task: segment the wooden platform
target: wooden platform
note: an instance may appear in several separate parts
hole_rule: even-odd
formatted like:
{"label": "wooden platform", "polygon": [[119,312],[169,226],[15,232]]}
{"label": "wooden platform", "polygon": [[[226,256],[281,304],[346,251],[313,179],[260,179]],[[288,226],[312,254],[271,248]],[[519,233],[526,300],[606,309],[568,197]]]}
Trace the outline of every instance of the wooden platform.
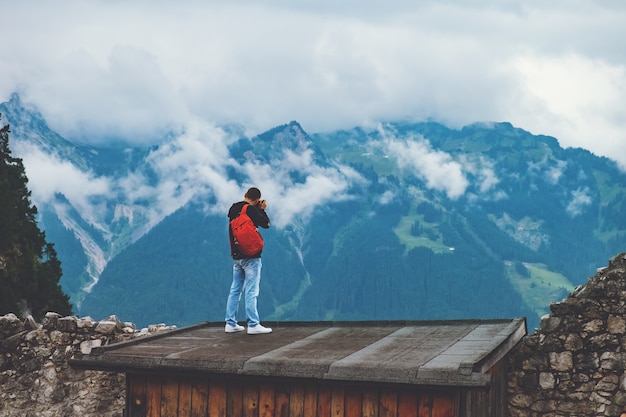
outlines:
{"label": "wooden platform", "polygon": [[263,376],[278,378],[304,378],[310,380],[324,380],[407,384],[427,386],[484,387],[490,385],[490,375],[486,371],[501,359],[526,333],[525,318],[501,320],[402,322],[295,322],[263,323],[273,328],[273,334],[248,335],[244,332],[227,334],[222,323],[206,323],[161,334],[94,349],[89,355],[80,354],[70,360],[72,367],[130,373],[154,373],[210,375]]}

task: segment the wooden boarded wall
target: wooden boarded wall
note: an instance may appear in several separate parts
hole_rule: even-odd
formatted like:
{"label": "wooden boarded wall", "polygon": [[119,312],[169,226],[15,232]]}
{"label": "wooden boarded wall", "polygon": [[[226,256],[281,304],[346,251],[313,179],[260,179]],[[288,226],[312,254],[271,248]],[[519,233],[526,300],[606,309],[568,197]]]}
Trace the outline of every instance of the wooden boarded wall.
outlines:
{"label": "wooden boarded wall", "polygon": [[362,385],[333,383],[269,382],[261,379],[242,381],[232,380],[153,375],[127,374],[127,387],[126,416],[131,417],[356,417],[459,417],[459,392],[455,390],[438,390],[418,391],[418,388],[381,385]]}

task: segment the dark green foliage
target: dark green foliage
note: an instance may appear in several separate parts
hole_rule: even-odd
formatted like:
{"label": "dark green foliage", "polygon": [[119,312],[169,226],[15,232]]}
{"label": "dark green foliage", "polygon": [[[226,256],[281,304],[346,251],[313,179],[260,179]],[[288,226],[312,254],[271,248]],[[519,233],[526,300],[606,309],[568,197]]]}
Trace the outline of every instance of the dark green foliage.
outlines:
{"label": "dark green foliage", "polygon": [[12,157],[9,145],[9,126],[5,125],[0,131],[0,289],[0,314],[13,313],[21,316],[32,314],[34,318],[40,320],[49,310],[64,314],[71,314],[71,306],[68,297],[64,294],[59,285],[62,270],[53,245],[46,242],[45,234],[39,230],[36,220],[37,209],[30,201],[30,192],[27,187],[27,179],[21,159]]}
{"label": "dark green foliage", "polygon": [[516,273],[523,277],[528,278],[530,277],[530,272],[526,266],[521,262],[515,262],[515,265],[514,263]]}
{"label": "dark green foliage", "polygon": [[426,203],[422,203],[417,206],[416,212],[424,216],[424,221],[431,223],[437,222],[442,219],[442,212],[435,207],[431,204]]}

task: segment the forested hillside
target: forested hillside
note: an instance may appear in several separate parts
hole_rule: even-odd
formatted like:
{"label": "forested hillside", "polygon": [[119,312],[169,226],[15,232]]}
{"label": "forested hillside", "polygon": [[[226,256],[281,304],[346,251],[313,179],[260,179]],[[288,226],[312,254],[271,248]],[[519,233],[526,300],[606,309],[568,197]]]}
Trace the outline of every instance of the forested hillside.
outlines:
{"label": "forested hillside", "polygon": [[[625,222],[619,207],[625,207],[624,176],[611,162],[579,149],[562,150],[554,138],[533,136],[508,124],[470,127],[459,132],[434,124],[387,126],[398,135],[407,130],[407,146],[435,132],[429,152],[445,152],[458,160],[476,158],[463,195],[448,197],[454,178],[444,179],[439,188],[428,186],[426,176],[410,166],[400,168],[388,153],[389,146],[378,132],[355,131],[309,137],[294,122],[248,141],[237,142],[233,155],[243,161],[252,157],[258,164],[270,164],[283,152],[310,149],[317,164],[345,163],[359,173],[360,179],[351,184],[351,198],[315,209],[307,223],[294,223],[264,232],[268,241],[265,252],[260,308],[266,319],[289,320],[428,319],[528,316],[531,327],[537,323],[550,301],[559,300],[594,272],[599,259],[608,258],[624,241]],[[109,265],[102,276],[102,284],[85,300],[87,310],[104,304],[96,300],[116,299],[110,288],[128,288],[127,299],[140,294],[151,301],[134,305],[127,315],[141,315],[141,307],[169,317],[193,321],[222,319],[230,276],[225,217],[204,214],[201,208],[191,205],[173,214]],[[623,179],[610,185],[601,181],[606,178]],[[296,202],[306,211],[306,197]],[[103,315],[111,312],[101,308],[98,313]]]}

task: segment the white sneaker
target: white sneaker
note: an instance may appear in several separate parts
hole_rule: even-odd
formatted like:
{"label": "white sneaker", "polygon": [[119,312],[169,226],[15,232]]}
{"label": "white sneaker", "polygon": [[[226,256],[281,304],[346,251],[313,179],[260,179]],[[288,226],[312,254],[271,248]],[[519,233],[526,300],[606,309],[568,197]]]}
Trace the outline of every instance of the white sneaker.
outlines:
{"label": "white sneaker", "polygon": [[228,333],[232,333],[239,332],[244,330],[246,329],[242,326],[237,324],[238,325],[233,326],[229,324],[226,324],[225,327],[225,332]]}
{"label": "white sneaker", "polygon": [[272,329],[268,327],[265,327],[260,324],[256,324],[258,325],[252,327],[248,327],[247,332],[247,334],[253,335],[256,334],[264,334],[271,333]]}

